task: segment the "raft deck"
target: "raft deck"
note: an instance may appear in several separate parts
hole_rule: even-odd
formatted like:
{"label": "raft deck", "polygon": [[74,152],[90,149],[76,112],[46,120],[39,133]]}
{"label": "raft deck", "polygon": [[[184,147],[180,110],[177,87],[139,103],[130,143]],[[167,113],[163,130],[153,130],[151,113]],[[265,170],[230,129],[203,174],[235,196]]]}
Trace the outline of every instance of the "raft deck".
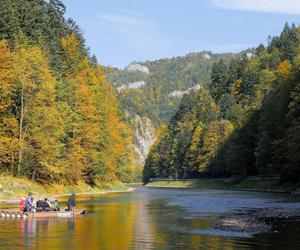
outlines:
{"label": "raft deck", "polygon": [[0,211],[0,216],[2,217],[21,218],[68,218],[81,215],[85,213],[86,211],[83,209],[78,209],[74,211],[50,211],[32,212],[26,212],[14,211],[4,210]]}

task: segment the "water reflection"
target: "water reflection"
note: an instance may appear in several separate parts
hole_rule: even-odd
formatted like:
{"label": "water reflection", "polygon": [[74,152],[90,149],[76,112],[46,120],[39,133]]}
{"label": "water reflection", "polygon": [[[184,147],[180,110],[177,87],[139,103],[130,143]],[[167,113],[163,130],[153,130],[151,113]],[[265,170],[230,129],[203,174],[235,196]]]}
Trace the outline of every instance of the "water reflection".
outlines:
{"label": "water reflection", "polygon": [[[19,226],[18,228],[20,233],[18,245],[28,249],[41,248],[45,249],[55,246],[53,245],[59,246],[65,244],[69,245],[69,239],[64,237],[60,237],[59,233],[68,232],[74,231],[75,223],[75,218],[64,218],[63,220],[51,219],[40,218],[14,219],[6,218],[5,220],[11,225],[18,224]],[[16,228],[12,228],[13,232],[17,234]],[[12,241],[13,239],[15,235],[12,235]]]}
{"label": "water reflection", "polygon": [[[285,226],[279,224],[275,225],[277,233],[269,233],[257,235],[253,238],[242,238],[223,235],[222,237],[204,232],[211,229],[214,218],[212,215],[205,217],[196,217],[188,216],[186,212],[193,215],[194,211],[185,210],[186,202],[184,202],[182,207],[170,205],[173,201],[177,201],[183,197],[187,200],[189,195],[195,204],[190,204],[196,206],[197,192],[175,191],[163,193],[159,190],[138,189],[135,193],[111,194],[103,196],[83,196],[78,198],[80,206],[86,208],[88,212],[86,215],[74,218],[44,219],[46,218],[34,219],[0,218],[0,247],[4,249],[103,249],[111,250],[136,249],[235,249],[256,249],[261,245],[278,246],[284,242],[287,249],[300,246],[300,241],[297,237],[300,233],[299,222],[293,221],[285,224]],[[210,203],[213,198],[211,195],[198,196],[199,204],[206,204],[203,200],[207,198]],[[243,200],[243,194],[237,194],[230,200]],[[214,198],[221,201],[224,195],[216,193]],[[266,201],[270,202],[270,197],[265,197]]]}
{"label": "water reflection", "polygon": [[143,204],[138,206],[137,207],[137,208],[134,220],[134,244],[136,249],[153,249],[154,247],[153,242],[155,241],[154,237],[154,231],[155,229],[153,223],[153,218],[151,218],[148,212],[147,208],[147,204]]}

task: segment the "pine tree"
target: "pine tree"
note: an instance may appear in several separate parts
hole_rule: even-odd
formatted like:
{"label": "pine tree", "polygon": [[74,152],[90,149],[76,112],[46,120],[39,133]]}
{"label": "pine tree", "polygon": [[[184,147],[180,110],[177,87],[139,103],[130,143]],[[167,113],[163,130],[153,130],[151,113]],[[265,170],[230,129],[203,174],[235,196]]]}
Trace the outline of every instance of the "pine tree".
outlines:
{"label": "pine tree", "polygon": [[214,64],[212,69],[211,78],[210,91],[213,98],[218,101],[223,94],[227,92],[228,92],[229,84],[229,78],[228,71],[227,67],[222,59],[218,62],[219,63]]}

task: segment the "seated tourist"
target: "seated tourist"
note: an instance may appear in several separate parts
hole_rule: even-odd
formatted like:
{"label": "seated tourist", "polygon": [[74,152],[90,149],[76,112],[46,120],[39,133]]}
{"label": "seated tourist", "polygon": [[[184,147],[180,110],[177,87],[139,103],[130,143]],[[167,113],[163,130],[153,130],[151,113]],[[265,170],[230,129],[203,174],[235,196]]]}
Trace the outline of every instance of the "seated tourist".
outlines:
{"label": "seated tourist", "polygon": [[25,211],[25,207],[26,199],[24,198],[23,197],[19,203],[19,207],[21,212],[24,212]]}
{"label": "seated tourist", "polygon": [[52,207],[52,206],[49,200],[47,199],[49,198],[45,198],[43,202],[44,204],[44,210],[46,211],[50,211]]}
{"label": "seated tourist", "polygon": [[57,199],[55,199],[54,203],[54,207],[55,211],[60,211],[59,204]]}
{"label": "seated tourist", "polygon": [[44,208],[44,204],[43,200],[39,199],[41,200],[39,200],[36,202],[36,206],[38,210],[44,210],[45,206]]}
{"label": "seated tourist", "polygon": [[25,210],[26,212],[30,212],[31,210],[32,202],[33,198],[33,194],[30,192],[29,191],[28,196],[26,199],[25,204]]}

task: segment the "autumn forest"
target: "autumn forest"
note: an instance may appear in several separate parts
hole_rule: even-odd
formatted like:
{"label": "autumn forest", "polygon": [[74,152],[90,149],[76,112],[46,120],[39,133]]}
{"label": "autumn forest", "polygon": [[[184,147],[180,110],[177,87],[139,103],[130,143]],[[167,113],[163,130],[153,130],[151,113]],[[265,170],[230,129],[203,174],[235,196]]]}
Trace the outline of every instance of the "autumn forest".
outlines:
{"label": "autumn forest", "polygon": [[251,175],[272,176],[280,176],[281,181],[299,181],[300,167],[300,155],[299,92],[300,38],[299,30],[294,24],[290,25],[286,23],[280,35],[273,37],[269,37],[267,46],[261,44],[252,52],[234,56],[227,64],[221,59],[213,65],[211,72],[211,83],[201,88],[198,92],[183,97],[178,109],[167,126],[162,126],[157,140],[152,148],[144,168],[144,181],[148,182],[149,178],[157,177],[178,178],[225,177],[244,178]]}
{"label": "autumn forest", "polygon": [[[261,44],[246,51],[203,57],[203,54],[149,62],[140,62],[144,66],[150,68],[150,74],[129,75],[132,79],[145,80],[145,85],[140,89],[117,91],[124,79],[123,70],[99,65],[95,56],[91,54],[80,28],[74,20],[65,17],[66,9],[61,0],[0,0],[0,170],[3,174],[26,178],[39,183],[73,185],[80,181],[93,185],[103,182],[120,181],[124,182],[141,181],[148,182],[150,178],[246,177],[254,175],[279,176],[282,181],[300,181],[300,38],[299,27],[286,23],[278,36],[269,37],[267,45]],[[133,126],[124,113],[128,112],[151,118],[156,131],[156,140],[151,147],[143,169],[135,164]],[[200,88],[180,97],[170,95],[171,91],[193,88],[196,84]]]}
{"label": "autumn forest", "polygon": [[1,171],[17,176],[25,176],[34,181],[45,183],[56,183],[73,184],[82,179],[91,184],[98,181],[127,180],[131,175],[133,169],[131,155],[131,137],[129,128],[123,121],[123,117],[119,107],[116,91],[105,79],[102,68],[97,63],[96,59],[91,56],[79,28],[73,20],[64,18],[65,8],[61,1],[57,0],[43,1],[5,1],[0,0],[0,21],[0,83],[0,153]]}

